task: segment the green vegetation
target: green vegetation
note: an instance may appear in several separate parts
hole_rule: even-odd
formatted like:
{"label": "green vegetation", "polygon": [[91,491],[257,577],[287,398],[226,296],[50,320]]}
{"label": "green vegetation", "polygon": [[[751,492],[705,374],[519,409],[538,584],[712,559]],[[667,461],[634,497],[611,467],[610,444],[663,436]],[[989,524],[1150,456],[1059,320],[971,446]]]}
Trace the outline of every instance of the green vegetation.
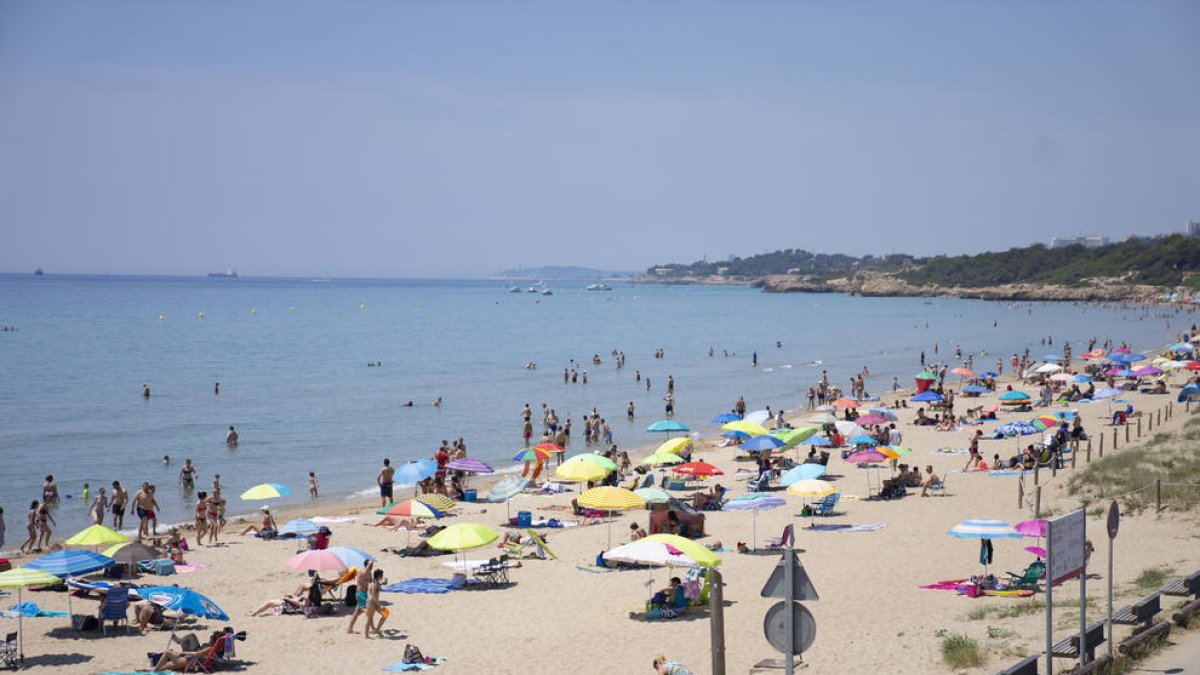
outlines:
{"label": "green vegetation", "polygon": [[1200,489],[1191,486],[1200,485],[1200,453],[1195,452],[1194,441],[1200,439],[1200,418],[1190,419],[1181,431],[1169,434],[1156,434],[1143,447],[1108,454],[1103,458],[1093,462],[1071,477],[1068,483],[1068,494],[1081,496],[1088,507],[1092,500],[1116,496],[1124,510],[1137,510],[1154,506],[1155,495],[1153,485],[1157,478],[1163,481],[1163,505],[1186,511],[1200,505]]}
{"label": "green vegetation", "polygon": [[992,252],[969,256],[937,257],[927,260],[920,268],[901,273],[899,277],[915,285],[979,287],[1016,283],[1037,283],[1063,285],[1078,285],[1090,278],[1124,278],[1134,283],[1162,286],[1174,286],[1182,283],[1186,272],[1200,271],[1200,239],[1175,234],[1161,239],[1147,241],[1131,238],[1126,241],[1096,248],[1087,248],[1081,245],[1052,249],[1040,244],[1001,252]]}
{"label": "green vegetation", "polygon": [[963,634],[952,634],[944,637],[941,646],[942,660],[950,667],[954,669],[970,668],[981,666],[986,660],[986,655],[977,641]]}
{"label": "green vegetation", "polygon": [[1158,590],[1164,586],[1166,581],[1175,572],[1174,568],[1167,566],[1145,568],[1133,582],[1134,586],[1143,592],[1149,592]]}
{"label": "green vegetation", "polygon": [[1001,640],[1014,637],[1018,634],[1014,631],[990,625],[987,628],[987,637],[991,640]]}
{"label": "green vegetation", "polygon": [[[674,263],[652,267],[645,272],[650,276],[672,277],[717,275],[721,269],[724,275],[734,277],[756,277],[765,275],[795,273],[828,278],[848,275],[859,269],[869,269],[883,271],[898,271],[913,261],[912,256],[894,255],[879,257],[868,255],[861,258],[840,254],[819,254],[797,249],[787,249],[743,258],[734,256],[726,260],[713,262],[703,261],[687,264]],[[655,269],[666,269],[667,273],[659,275]]]}

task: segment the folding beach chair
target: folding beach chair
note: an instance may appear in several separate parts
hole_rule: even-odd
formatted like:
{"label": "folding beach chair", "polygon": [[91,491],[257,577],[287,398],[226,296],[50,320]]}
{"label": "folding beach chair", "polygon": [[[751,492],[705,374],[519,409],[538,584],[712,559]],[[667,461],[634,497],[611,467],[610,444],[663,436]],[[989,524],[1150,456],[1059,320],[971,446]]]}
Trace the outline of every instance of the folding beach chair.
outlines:
{"label": "folding beach chair", "polygon": [[770,538],[766,544],[766,548],[771,550],[794,546],[794,525],[788,524],[783,530],[779,538]]}
{"label": "folding beach chair", "polygon": [[127,612],[129,604],[129,589],[124,586],[115,586],[108,589],[103,602],[103,607],[100,617],[103,635],[108,636],[109,622],[115,627],[118,622],[124,622],[127,634],[131,632],[127,616]]}
{"label": "folding beach chair", "polygon": [[12,670],[17,670],[19,666],[18,642],[17,644],[18,633],[14,632],[6,634],[3,643],[0,643],[0,665]]}
{"label": "folding beach chair", "polygon": [[840,498],[840,492],[823,497],[819,502],[814,503],[811,508],[812,515],[830,515]]}

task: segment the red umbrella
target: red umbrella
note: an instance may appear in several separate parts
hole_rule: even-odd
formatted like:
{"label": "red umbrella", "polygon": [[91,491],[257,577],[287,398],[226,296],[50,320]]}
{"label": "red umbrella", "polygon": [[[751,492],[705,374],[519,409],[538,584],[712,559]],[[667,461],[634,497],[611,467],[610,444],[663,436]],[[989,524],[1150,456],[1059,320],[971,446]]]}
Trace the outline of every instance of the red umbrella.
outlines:
{"label": "red umbrella", "polygon": [[542,450],[549,453],[561,452],[566,451],[564,447],[553,443],[543,442],[533,446],[535,449]]}
{"label": "red umbrella", "polygon": [[724,475],[720,469],[708,463],[699,461],[695,462],[690,462],[676,466],[672,469],[675,473],[695,476],[707,476]]}
{"label": "red umbrella", "polygon": [[965,367],[959,367],[952,370],[951,373],[959,375],[965,377],[974,377],[974,372],[969,369]]}
{"label": "red umbrella", "polygon": [[1189,370],[1195,371],[1200,370],[1200,361],[1192,361],[1187,364],[1186,367]]}
{"label": "red umbrella", "polygon": [[856,408],[861,406],[860,402],[854,399],[842,397],[833,402],[832,405],[838,408]]}

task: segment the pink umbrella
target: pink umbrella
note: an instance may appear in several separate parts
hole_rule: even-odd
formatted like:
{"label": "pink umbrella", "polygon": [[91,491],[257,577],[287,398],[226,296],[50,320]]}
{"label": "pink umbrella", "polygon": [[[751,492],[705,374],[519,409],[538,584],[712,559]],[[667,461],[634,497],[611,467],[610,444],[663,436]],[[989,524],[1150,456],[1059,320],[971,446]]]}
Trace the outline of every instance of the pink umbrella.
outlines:
{"label": "pink umbrella", "polygon": [[309,550],[298,554],[286,561],[286,565],[298,570],[345,572],[348,568],[344,561],[336,554],[327,550]]}
{"label": "pink umbrella", "polygon": [[889,458],[872,447],[867,449],[859,450],[852,453],[845,458],[846,463],[856,464],[877,463],[885,461]]}
{"label": "pink umbrella", "polygon": [[1033,538],[1042,538],[1046,536],[1047,521],[1040,519],[1032,519],[1019,522],[1014,528],[1018,532],[1026,537]]}
{"label": "pink umbrella", "polygon": [[1045,549],[1040,547],[1034,546],[1025,547],[1025,550],[1043,559],[1047,557]]}
{"label": "pink umbrella", "polygon": [[1161,374],[1162,370],[1154,366],[1147,366],[1132,372],[1136,376],[1151,376]]}
{"label": "pink umbrella", "polygon": [[888,419],[880,415],[874,414],[869,414],[858,417],[855,422],[861,426],[870,426],[888,423]]}
{"label": "pink umbrella", "polygon": [[1061,381],[1063,382],[1072,380],[1075,376],[1071,374],[1067,373],[1060,373],[1053,375],[1049,378],[1054,381]]}

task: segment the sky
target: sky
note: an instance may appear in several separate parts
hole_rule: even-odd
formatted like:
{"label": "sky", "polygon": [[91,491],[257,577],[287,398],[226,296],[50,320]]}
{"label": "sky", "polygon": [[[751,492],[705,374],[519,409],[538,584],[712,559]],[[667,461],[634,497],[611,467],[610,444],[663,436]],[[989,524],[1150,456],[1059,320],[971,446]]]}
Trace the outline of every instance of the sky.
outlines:
{"label": "sky", "polygon": [[233,267],[243,274],[390,277],[478,277],[516,266],[575,265],[621,270],[797,247],[822,252],[932,255],[1008,249],[1060,235],[1097,234],[1119,237],[1181,230],[1200,210],[1200,2],[968,2],[348,2],[264,1],[148,2],[0,0],[0,272],[196,274]]}

